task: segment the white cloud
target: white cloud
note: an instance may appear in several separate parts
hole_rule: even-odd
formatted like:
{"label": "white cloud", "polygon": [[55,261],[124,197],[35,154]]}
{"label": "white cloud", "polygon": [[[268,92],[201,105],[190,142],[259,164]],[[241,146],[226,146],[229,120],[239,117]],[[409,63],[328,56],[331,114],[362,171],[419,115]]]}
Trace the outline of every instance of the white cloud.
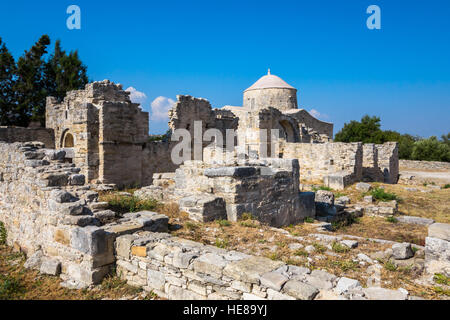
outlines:
{"label": "white cloud", "polygon": [[309,112],[312,116],[318,119],[327,119],[328,117],[328,115],[320,113],[319,111],[315,109],[311,109]]}
{"label": "white cloud", "polygon": [[168,120],[168,111],[172,108],[175,103],[175,101],[174,100],[163,96],[158,96],[151,104],[151,115],[150,119],[153,121],[161,121]]}
{"label": "white cloud", "polygon": [[146,94],[137,90],[133,87],[130,87],[125,90],[126,91],[130,93],[130,98],[133,103],[139,103],[142,109],[145,102],[146,102],[147,98]]}

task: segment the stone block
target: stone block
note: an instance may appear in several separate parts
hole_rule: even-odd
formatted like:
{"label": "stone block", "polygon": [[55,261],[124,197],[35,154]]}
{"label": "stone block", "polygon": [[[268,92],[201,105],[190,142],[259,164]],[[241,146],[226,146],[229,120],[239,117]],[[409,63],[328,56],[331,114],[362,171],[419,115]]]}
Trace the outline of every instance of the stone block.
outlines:
{"label": "stone block", "polygon": [[363,192],[367,192],[371,190],[372,188],[372,186],[370,184],[362,182],[358,183],[357,183],[355,187],[358,190]]}
{"label": "stone block", "polygon": [[274,290],[279,291],[280,291],[283,286],[289,279],[281,273],[275,271],[273,272],[269,272],[262,275],[260,279],[261,285]]}
{"label": "stone block", "polygon": [[434,238],[442,239],[443,240],[450,241],[450,224],[438,223],[432,223],[428,228],[428,236]]}
{"label": "stone block", "polygon": [[338,293],[341,294],[345,292],[353,289],[362,288],[362,287],[359,281],[357,280],[352,279],[344,277],[343,277],[341,278],[340,278],[334,290]]}
{"label": "stone block", "polygon": [[148,271],[147,269],[147,280],[148,286],[154,289],[161,290],[163,291],[165,287],[166,279],[164,275],[164,273],[157,271],[149,269]]}
{"label": "stone block", "polygon": [[224,275],[231,277],[231,278],[245,282],[256,284],[258,285],[260,282],[260,277],[264,274],[275,270],[285,264],[280,261],[275,261],[262,257],[252,256],[250,258],[232,262],[227,265],[224,270]]}
{"label": "stone block", "polygon": [[116,251],[117,256],[127,259],[127,260],[130,259],[131,247],[133,242],[136,238],[136,236],[134,235],[124,235],[117,238],[116,239],[115,245]]}
{"label": "stone block", "polygon": [[400,290],[392,290],[379,287],[370,287],[368,288],[363,288],[363,291],[366,297],[370,300],[406,300],[408,296],[408,294]]}
{"label": "stone block", "polygon": [[206,253],[195,260],[193,265],[195,272],[214,276],[220,278],[222,277],[223,268],[224,269],[228,262],[221,256],[216,254],[210,253]]}
{"label": "stone block", "polygon": [[50,258],[43,257],[41,260],[40,271],[41,273],[49,275],[58,276],[61,272],[61,264],[58,260]]}
{"label": "stone block", "polygon": [[315,287],[309,284],[305,283],[295,280],[290,280],[284,285],[283,290],[283,292],[298,299],[303,300],[313,300],[315,297],[319,292],[319,290]]}
{"label": "stone block", "polygon": [[393,254],[394,259],[401,260],[408,259],[414,256],[414,252],[413,251],[410,243],[397,243],[399,244],[395,244],[392,246]]}

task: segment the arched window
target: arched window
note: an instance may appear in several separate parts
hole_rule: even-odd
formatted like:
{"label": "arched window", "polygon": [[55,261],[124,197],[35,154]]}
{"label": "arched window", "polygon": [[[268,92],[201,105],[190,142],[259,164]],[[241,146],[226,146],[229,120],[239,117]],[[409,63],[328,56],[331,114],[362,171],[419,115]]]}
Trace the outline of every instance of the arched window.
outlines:
{"label": "arched window", "polygon": [[280,138],[284,139],[287,142],[297,142],[296,135],[296,133],[292,125],[289,121],[285,120],[281,120],[279,123],[282,129],[280,133]]}
{"label": "arched window", "polygon": [[73,148],[74,146],[74,139],[72,134],[68,132],[66,132],[66,134],[64,136],[63,143],[62,147],[65,148]]}

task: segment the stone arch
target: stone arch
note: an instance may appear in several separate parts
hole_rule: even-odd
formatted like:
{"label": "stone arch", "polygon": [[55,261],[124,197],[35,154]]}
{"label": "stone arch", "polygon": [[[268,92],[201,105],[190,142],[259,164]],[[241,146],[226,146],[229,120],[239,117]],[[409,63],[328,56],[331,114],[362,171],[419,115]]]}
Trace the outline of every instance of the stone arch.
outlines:
{"label": "stone arch", "polygon": [[280,133],[280,138],[284,139],[287,142],[298,142],[298,133],[296,129],[295,131],[295,126],[289,121],[285,119],[279,121],[279,124],[281,128]]}
{"label": "stone arch", "polygon": [[73,148],[75,145],[75,140],[73,134],[67,130],[63,133],[61,141],[61,147],[64,148]]}

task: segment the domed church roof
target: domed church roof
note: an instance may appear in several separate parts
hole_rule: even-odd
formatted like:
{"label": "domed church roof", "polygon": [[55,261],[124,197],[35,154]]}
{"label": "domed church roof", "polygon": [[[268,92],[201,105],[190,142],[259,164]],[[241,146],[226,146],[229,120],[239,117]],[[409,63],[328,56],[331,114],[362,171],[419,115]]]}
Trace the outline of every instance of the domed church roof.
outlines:
{"label": "domed church roof", "polygon": [[246,93],[246,91],[263,89],[272,88],[278,88],[295,89],[295,88],[286,83],[286,82],[279,77],[270,73],[270,69],[269,68],[268,73],[268,74],[262,77],[252,85],[252,86],[245,90]]}

